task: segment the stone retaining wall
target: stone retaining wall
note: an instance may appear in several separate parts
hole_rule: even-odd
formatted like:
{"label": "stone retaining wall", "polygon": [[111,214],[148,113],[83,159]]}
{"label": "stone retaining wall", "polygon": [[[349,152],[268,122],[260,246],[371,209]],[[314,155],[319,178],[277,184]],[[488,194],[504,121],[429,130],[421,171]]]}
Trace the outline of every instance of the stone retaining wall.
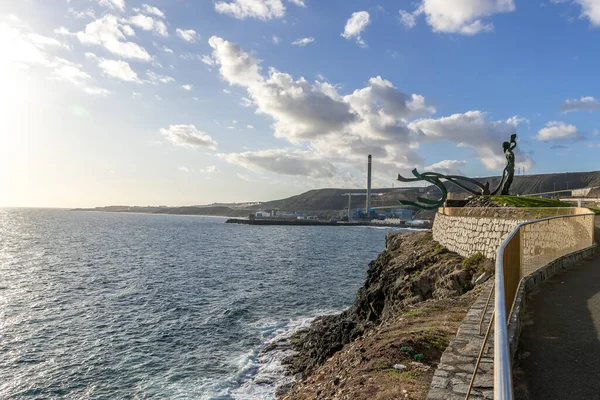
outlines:
{"label": "stone retaining wall", "polygon": [[467,257],[479,252],[491,259],[496,259],[496,251],[507,236],[522,220],[452,216],[445,215],[437,212],[433,227],[433,239],[449,249],[465,257]]}

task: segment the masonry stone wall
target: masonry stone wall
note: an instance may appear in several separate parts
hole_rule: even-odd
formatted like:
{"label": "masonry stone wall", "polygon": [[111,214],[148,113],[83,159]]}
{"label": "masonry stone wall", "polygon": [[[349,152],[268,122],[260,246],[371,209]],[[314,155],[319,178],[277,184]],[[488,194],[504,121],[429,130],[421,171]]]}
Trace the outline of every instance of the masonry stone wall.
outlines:
{"label": "masonry stone wall", "polygon": [[479,252],[491,259],[495,259],[497,250],[503,241],[508,235],[522,220],[493,218],[485,217],[481,218],[474,216],[469,217],[461,216],[449,216],[441,213],[437,213],[433,227],[433,239],[449,249],[463,256],[467,257]]}

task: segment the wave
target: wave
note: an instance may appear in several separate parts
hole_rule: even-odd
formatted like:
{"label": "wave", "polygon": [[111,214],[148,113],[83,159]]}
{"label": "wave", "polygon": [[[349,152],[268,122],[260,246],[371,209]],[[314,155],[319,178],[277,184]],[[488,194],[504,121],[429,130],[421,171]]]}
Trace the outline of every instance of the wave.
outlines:
{"label": "wave", "polygon": [[225,380],[218,382],[208,382],[204,389],[213,394],[207,394],[200,399],[204,400],[268,400],[276,398],[276,392],[279,387],[290,385],[295,381],[296,377],[286,374],[286,367],[282,364],[285,358],[294,354],[291,344],[290,339],[297,331],[309,327],[311,322],[318,316],[336,314],[342,310],[318,310],[310,317],[300,317],[284,321],[277,321],[273,319],[264,319],[248,325],[259,331],[263,339],[263,343],[258,347],[238,357],[235,362],[237,370]]}

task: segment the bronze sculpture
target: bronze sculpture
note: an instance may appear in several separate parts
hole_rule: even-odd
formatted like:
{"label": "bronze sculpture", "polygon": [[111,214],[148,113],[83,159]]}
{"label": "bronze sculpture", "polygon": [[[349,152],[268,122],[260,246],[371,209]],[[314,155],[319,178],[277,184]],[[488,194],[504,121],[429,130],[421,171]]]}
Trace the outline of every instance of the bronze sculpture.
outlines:
{"label": "bronze sculpture", "polygon": [[[448,191],[441,179],[451,182],[468,192],[476,196],[481,195],[495,195],[502,188],[501,195],[508,195],[514,177],[515,161],[515,157],[513,151],[517,145],[516,141],[517,135],[512,134],[509,142],[503,142],[504,155],[507,161],[507,164],[503,171],[502,177],[497,187],[490,191],[489,182],[484,184],[474,179],[457,175],[445,175],[433,172],[419,173],[416,168],[411,171],[416,178],[405,178],[398,174],[398,180],[402,182],[407,182],[426,181],[436,186],[441,192],[441,198],[436,200],[432,200],[421,197],[417,197],[417,202],[403,200],[399,200],[400,204],[411,206],[423,209],[435,209],[440,207],[445,203],[448,193]],[[464,183],[468,183],[477,187],[479,191],[470,188]]]}
{"label": "bronze sculpture", "polygon": [[503,144],[504,154],[507,160],[507,164],[504,170],[503,175],[503,180],[505,175],[507,175],[507,178],[505,182],[502,190],[501,195],[509,195],[509,190],[513,180],[515,167],[515,157],[513,151],[517,145],[516,140],[516,134],[512,134],[510,142],[504,142]]}

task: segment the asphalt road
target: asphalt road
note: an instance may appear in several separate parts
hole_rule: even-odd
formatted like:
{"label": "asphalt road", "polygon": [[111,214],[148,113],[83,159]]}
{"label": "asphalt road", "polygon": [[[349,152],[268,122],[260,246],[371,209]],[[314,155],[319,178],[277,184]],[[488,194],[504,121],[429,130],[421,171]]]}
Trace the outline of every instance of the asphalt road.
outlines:
{"label": "asphalt road", "polygon": [[[520,337],[518,359],[515,364],[515,398],[520,399],[537,400],[600,399],[600,254],[593,258],[583,262],[569,270],[552,278],[531,293],[527,307],[527,318]],[[600,242],[600,219],[596,217],[596,240]]]}

